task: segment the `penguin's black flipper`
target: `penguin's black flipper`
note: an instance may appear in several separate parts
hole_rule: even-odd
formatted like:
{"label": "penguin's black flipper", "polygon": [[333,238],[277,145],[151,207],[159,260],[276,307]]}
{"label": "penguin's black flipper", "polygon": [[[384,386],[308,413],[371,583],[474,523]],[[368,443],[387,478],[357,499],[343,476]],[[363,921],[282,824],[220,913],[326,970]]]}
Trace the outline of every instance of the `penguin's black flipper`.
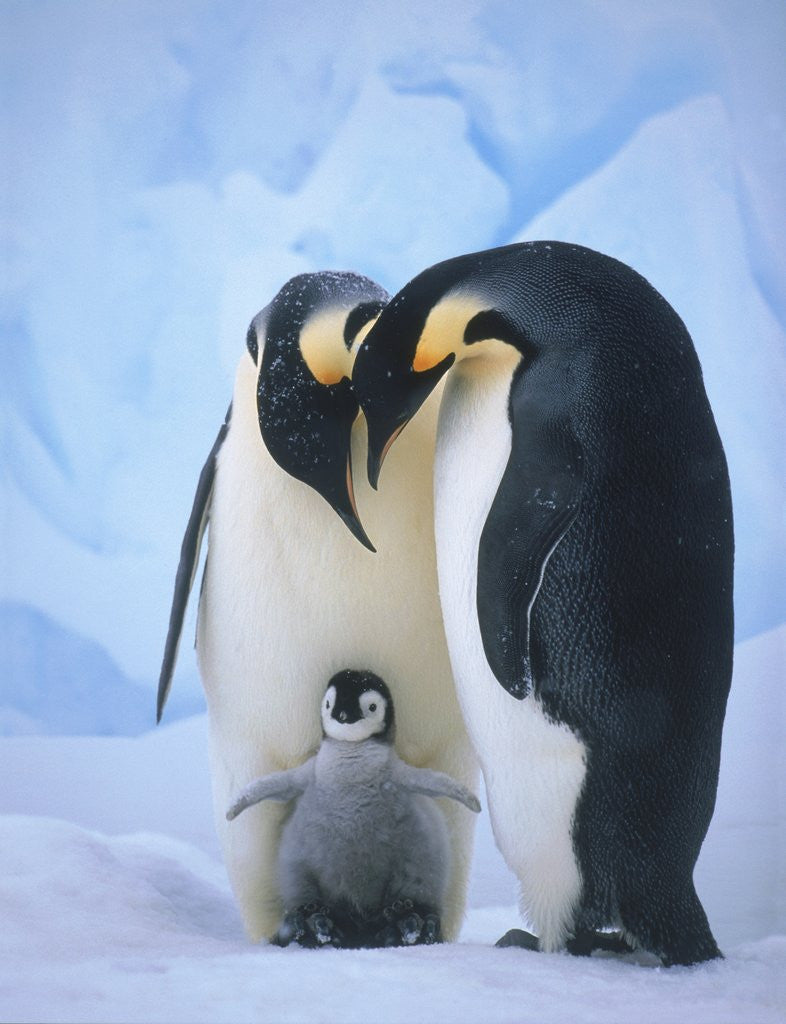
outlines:
{"label": "penguin's black flipper", "polygon": [[159,680],[157,700],[157,722],[160,722],[170,688],[189,596],[197,570],[204,532],[207,525],[218,453],[225,439],[229,426],[231,415],[231,404],[224,421],[200,474],[191,512],[182,541],[180,559],[177,571],[168,629]]}
{"label": "penguin's black flipper", "polygon": [[551,396],[549,387],[524,390],[514,383],[511,395],[512,445],[511,454],[481,534],[478,559],[477,610],[484,651],[490,667],[500,684],[516,699],[524,699],[534,686],[530,656],[530,616],[549,558],[573,522],[579,507],[582,485],[582,452],[567,415],[560,411],[559,396]]}

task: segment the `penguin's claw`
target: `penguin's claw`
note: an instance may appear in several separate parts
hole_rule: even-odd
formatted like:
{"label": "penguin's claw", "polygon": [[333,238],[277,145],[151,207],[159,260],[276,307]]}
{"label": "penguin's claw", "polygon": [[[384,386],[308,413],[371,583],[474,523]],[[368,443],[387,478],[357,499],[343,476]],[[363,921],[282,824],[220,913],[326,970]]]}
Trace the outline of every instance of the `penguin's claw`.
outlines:
{"label": "penguin's claw", "polygon": [[394,921],[404,912],[411,910],[413,906],[412,900],[408,899],[396,899],[390,906],[383,908],[383,916],[388,921]]}
{"label": "penguin's claw", "polygon": [[387,923],[385,927],[374,936],[374,943],[383,946],[405,946],[421,944],[433,944],[442,942],[440,918],[428,908],[415,905],[410,898],[396,900],[382,910],[382,916]]}
{"label": "penguin's claw", "polygon": [[[620,932],[605,932],[590,930],[582,930],[566,941],[565,948],[571,954],[577,956],[591,956],[594,951],[600,951],[624,954],[634,952],[634,949]],[[533,951],[539,951],[539,941],[536,936],[520,929],[511,929],[494,944],[499,948],[514,947],[527,949]]]}
{"label": "penguin's claw", "polygon": [[422,944],[436,944],[442,941],[440,918],[433,914],[429,914],[425,918],[421,932],[420,940]]}
{"label": "penguin's claw", "polygon": [[323,946],[333,941],[335,937],[333,931],[333,923],[326,914],[317,912],[309,916],[306,920],[306,925],[313,936],[318,946]]}
{"label": "penguin's claw", "polygon": [[306,931],[304,915],[299,911],[291,911],[286,913],[277,932],[270,940],[272,944],[282,947],[286,947],[293,942],[299,943],[304,936]]}

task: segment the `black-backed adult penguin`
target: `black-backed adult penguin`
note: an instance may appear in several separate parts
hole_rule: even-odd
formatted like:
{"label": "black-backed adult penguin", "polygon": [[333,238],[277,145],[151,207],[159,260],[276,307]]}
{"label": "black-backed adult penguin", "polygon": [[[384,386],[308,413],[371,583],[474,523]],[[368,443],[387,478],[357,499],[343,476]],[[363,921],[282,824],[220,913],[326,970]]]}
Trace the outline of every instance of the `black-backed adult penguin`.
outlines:
{"label": "black-backed adult penguin", "polygon": [[435,466],[435,506],[438,567],[444,619],[461,706],[485,775],[491,817],[498,846],[522,885],[522,907],[545,950],[590,948],[599,929],[618,927],[631,943],[658,955],[667,964],[690,964],[720,955],[691,877],[712,814],[717,784],[722,726],[732,667],[732,514],[726,462],[689,333],[672,308],[639,274],[613,258],[567,243],[539,242],[513,245],[447,260],[419,274],[390,301],[366,337],[354,362],[353,383],[369,425],[369,477],[375,485],[383,457],[439,379],[451,366],[441,404]]}
{"label": "black-backed adult penguin", "polygon": [[[420,446],[433,447],[438,404],[427,410],[421,429],[390,469],[398,500],[392,508],[371,492],[361,473],[356,495],[370,533],[382,549],[377,555],[355,543],[329,504],[367,548],[370,544],[357,516],[351,470],[351,448],[366,458],[366,428],[349,381],[355,348],[388,297],[370,280],[350,273],[316,273],[294,277],[252,322],[237,373],[231,411],[203,470],[184,540],[159,688],[159,719],[169,689],[186,603],[196,567],[201,538],[209,513],[209,549],[199,606],[196,650],[208,708],[215,820],[231,882],[251,939],[271,936],[282,915],[275,871],[284,808],[268,803],[229,828],[224,813],[232,795],[259,775],[290,769],[306,760],[321,743],[318,707],[326,677],[352,663],[367,665],[395,687],[398,713],[397,751],[409,763],[449,773],[472,789],[478,769],[455,696],[438,597],[433,527],[432,465],[416,458]],[[447,937],[456,936],[463,912],[473,832],[471,817],[446,800],[444,810],[451,836],[453,868],[443,924]]]}

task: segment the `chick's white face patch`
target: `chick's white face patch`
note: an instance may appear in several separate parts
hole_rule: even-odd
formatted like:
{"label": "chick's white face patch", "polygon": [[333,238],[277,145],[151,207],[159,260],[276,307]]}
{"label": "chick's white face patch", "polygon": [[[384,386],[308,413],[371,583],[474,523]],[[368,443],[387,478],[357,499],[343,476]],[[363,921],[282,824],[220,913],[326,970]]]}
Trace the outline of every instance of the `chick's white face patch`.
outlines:
{"label": "chick's white face patch", "polygon": [[327,730],[332,720],[331,717],[336,701],[336,686],[330,686],[325,691],[322,701],[322,727],[327,735],[332,734]]}
{"label": "chick's white face patch", "polygon": [[386,704],[385,698],[375,690],[370,690],[361,694],[359,701],[362,718],[352,722],[343,722],[332,716],[336,698],[336,690],[331,685],[325,695],[322,704],[322,722],[324,731],[327,736],[337,740],[356,742],[360,742],[384,731]]}
{"label": "chick's white face patch", "polygon": [[386,703],[385,699],[381,694],[374,690],[370,690],[362,694],[360,698],[360,705],[363,715],[363,720],[376,727],[374,731],[380,731],[384,726]]}

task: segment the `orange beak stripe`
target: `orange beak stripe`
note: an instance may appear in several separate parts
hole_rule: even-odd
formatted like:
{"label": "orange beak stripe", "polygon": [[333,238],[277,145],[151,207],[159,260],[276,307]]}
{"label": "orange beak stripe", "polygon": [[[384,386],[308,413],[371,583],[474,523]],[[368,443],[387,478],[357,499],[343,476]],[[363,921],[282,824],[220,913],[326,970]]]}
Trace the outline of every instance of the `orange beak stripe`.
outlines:
{"label": "orange beak stripe", "polygon": [[379,463],[380,470],[388,452],[399,435],[406,425],[407,421],[405,421],[396,428],[387,441],[381,453]]}
{"label": "orange beak stripe", "polygon": [[351,462],[351,458],[348,454],[347,458],[346,471],[346,481],[348,497],[355,517],[359,519],[354,492],[353,480]]}

